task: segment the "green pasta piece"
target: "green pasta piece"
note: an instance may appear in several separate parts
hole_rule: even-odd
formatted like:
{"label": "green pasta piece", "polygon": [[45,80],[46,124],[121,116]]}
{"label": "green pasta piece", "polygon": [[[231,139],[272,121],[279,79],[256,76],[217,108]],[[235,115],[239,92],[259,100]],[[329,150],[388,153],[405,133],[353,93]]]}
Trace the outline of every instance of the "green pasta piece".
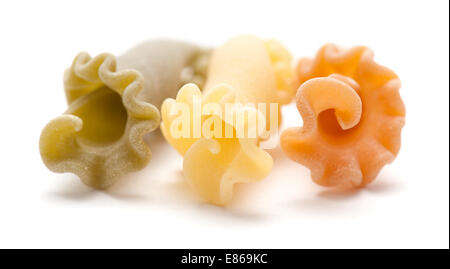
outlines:
{"label": "green pasta piece", "polygon": [[94,188],[106,188],[112,185],[124,174],[144,168],[150,160],[151,152],[143,139],[144,135],[158,128],[160,121],[159,109],[165,98],[174,98],[179,88],[185,83],[192,82],[202,85],[205,77],[210,52],[190,44],[167,40],[158,40],[144,43],[131,49],[117,58],[112,54],[104,53],[92,58],[85,52],[79,53],[64,74],[64,86],[69,107],[64,114],[50,121],[43,129],[40,139],[40,151],[43,162],[51,171],[59,173],[70,172],[78,175],[83,183]]}

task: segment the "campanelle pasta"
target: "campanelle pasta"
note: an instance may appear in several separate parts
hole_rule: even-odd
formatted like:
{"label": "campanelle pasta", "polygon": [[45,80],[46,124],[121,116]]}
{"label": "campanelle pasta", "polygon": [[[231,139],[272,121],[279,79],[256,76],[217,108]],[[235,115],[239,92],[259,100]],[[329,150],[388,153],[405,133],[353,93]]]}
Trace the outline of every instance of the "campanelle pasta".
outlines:
{"label": "campanelle pasta", "polygon": [[207,52],[195,46],[181,42],[160,40],[147,42],[135,47],[116,59],[114,55],[105,53],[92,58],[86,53],[81,53],[76,56],[71,67],[64,73],[64,85],[69,107],[64,114],[50,121],[42,131],[40,139],[40,151],[42,159],[47,167],[54,172],[69,172],[77,174],[85,185],[97,188],[105,188],[111,185],[126,173],[142,169],[150,160],[150,150],[143,140],[143,135],[154,130],[159,126],[160,116],[158,109],[164,99],[175,96],[180,86],[187,82],[203,83],[208,56]]}
{"label": "campanelle pasta", "polygon": [[321,48],[314,59],[303,59],[299,61],[297,69],[298,78],[301,84],[296,96],[296,104],[304,122],[303,127],[289,128],[282,133],[281,140],[282,149],[292,159],[310,168],[312,179],[317,183],[324,186],[346,186],[354,187],[363,186],[373,181],[384,165],[393,161],[400,150],[401,132],[405,119],[405,108],[399,93],[400,81],[396,74],[387,68],[374,63],[372,51],[362,46],[344,50],[330,44]]}
{"label": "campanelle pasta", "polygon": [[[176,99],[169,99],[164,102],[161,109],[162,121],[161,128],[166,139],[184,157],[183,166],[184,176],[205,201],[218,205],[225,205],[231,200],[234,184],[239,183],[252,182],[260,180],[267,176],[271,170],[273,161],[270,155],[259,147],[260,140],[267,132],[266,128],[275,122],[275,128],[278,128],[279,114],[279,105],[288,103],[295,93],[296,78],[291,67],[291,54],[276,41],[265,41],[253,36],[239,36],[229,41],[214,51],[211,57],[207,79],[203,92],[194,84],[186,84],[179,92]],[[240,135],[239,119],[247,133]],[[271,103],[277,104],[275,114],[270,108]],[[259,106],[248,105],[249,103],[263,105]],[[188,115],[182,118],[183,113]]]}

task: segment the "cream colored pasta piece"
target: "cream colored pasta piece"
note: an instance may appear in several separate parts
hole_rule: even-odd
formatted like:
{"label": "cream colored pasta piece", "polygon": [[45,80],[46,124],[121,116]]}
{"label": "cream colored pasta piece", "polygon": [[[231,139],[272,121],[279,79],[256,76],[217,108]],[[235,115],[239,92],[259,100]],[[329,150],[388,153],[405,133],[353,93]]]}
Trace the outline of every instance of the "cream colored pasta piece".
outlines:
{"label": "cream colored pasta piece", "polygon": [[[272,120],[278,121],[278,114],[269,114],[269,103],[275,103],[281,105],[290,101],[295,93],[295,78],[291,65],[291,55],[284,47],[274,40],[264,41],[254,36],[239,36],[227,42],[213,52],[211,59],[206,83],[202,94],[199,88],[194,84],[186,84],[178,93],[176,99],[168,99],[163,103],[161,111],[162,121],[161,128],[166,139],[180,154],[184,155],[183,168],[184,176],[205,201],[218,205],[225,205],[232,199],[233,187],[236,183],[254,182],[263,179],[271,170],[273,161],[270,155],[258,146],[264,128]],[[248,113],[244,120],[245,129],[254,131],[255,136],[245,135],[237,136],[238,124],[235,116],[245,112]],[[188,107],[189,117],[185,122],[180,121],[179,113],[174,113],[175,108],[184,103]],[[215,104],[219,104],[221,113],[205,113],[205,109]],[[195,111],[201,111],[201,116],[197,120],[202,129],[200,134],[195,135],[196,126]],[[183,124],[187,124],[189,132],[186,136],[175,135]],[[254,107],[240,105],[249,103],[262,103],[268,110],[259,110]],[[231,110],[232,118],[228,118],[224,115],[227,107]],[[257,126],[251,124],[250,118],[263,123]],[[227,127],[232,133],[231,138],[226,132]],[[213,131],[210,135],[206,135],[209,129]],[[197,107],[194,100],[199,100]]]}
{"label": "cream colored pasta piece", "polygon": [[404,124],[405,108],[399,94],[400,81],[396,74],[387,68],[374,63],[372,51],[362,46],[344,50],[330,44],[322,47],[314,59],[303,59],[299,61],[297,71],[301,85],[296,96],[297,107],[304,121],[303,127],[289,128],[282,133],[281,140],[282,149],[292,159],[310,168],[312,179],[317,183],[324,186],[360,187],[372,182],[376,177],[384,165],[393,161],[400,149],[401,131]]}
{"label": "cream colored pasta piece", "polygon": [[192,45],[174,41],[159,40],[146,42],[130,50],[118,58],[108,53],[101,54],[93,58],[83,52],[76,56],[70,68],[64,72],[64,85],[69,107],[64,114],[50,121],[42,131],[40,139],[40,153],[45,165],[52,171],[60,173],[67,172],[77,174],[85,185],[97,188],[106,188],[114,183],[124,174],[141,169],[149,162],[151,154],[150,150],[143,140],[143,135],[156,129],[161,121],[158,109],[165,98],[175,96],[180,86],[187,82],[194,81],[201,84],[205,76],[208,53]]}

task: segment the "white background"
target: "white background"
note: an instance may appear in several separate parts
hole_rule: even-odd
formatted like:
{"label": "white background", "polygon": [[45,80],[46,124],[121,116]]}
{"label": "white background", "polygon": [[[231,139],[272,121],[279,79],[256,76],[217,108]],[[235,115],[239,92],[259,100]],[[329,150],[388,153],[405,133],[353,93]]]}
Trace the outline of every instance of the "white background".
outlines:
{"label": "white background", "polygon": [[[235,1],[128,1],[0,1],[0,106],[1,112],[0,169],[0,247],[55,247],[234,248],[449,248],[449,24],[448,1]],[[73,174],[53,174],[41,162],[38,147],[39,132],[49,120],[61,114],[66,108],[61,76],[77,53],[83,50],[93,55],[102,52],[120,53],[143,40],[164,37],[186,40],[207,46],[216,46],[241,33],[251,33],[266,38],[274,37],[286,45],[296,57],[311,56],[327,41],[345,46],[366,45],[373,49],[378,62],[396,71],[402,81],[401,94],[407,109],[406,125],[402,134],[402,148],[395,162],[385,167],[373,184],[361,191],[340,193],[317,186],[310,179],[308,170],[284,156],[279,148],[272,150],[275,166],[270,176],[261,182],[238,189],[232,204],[226,209],[201,203],[183,181],[181,175],[182,159],[161,137],[150,141],[153,159],[146,169],[129,176],[106,192],[92,190],[84,186]],[[285,121],[283,127],[301,125],[303,121],[292,104],[283,110]]]}

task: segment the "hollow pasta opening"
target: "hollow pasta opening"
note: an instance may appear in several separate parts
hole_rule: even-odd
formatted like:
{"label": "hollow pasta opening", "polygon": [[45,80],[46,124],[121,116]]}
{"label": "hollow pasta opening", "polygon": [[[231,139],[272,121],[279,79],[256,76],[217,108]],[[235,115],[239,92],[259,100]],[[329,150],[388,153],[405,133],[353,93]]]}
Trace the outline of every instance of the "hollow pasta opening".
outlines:
{"label": "hollow pasta opening", "polygon": [[333,144],[343,144],[352,143],[357,140],[357,136],[359,135],[359,130],[361,127],[361,120],[357,125],[352,128],[345,130],[342,129],[338,122],[336,118],[334,109],[330,109],[323,111],[319,114],[318,119],[318,130],[320,134],[328,143]]}
{"label": "hollow pasta opening", "polygon": [[120,95],[113,90],[104,85],[84,96],[79,99],[72,106],[72,110],[67,112],[79,117],[83,120],[83,126],[78,135],[79,142],[99,146],[111,144],[121,138],[125,130],[128,116]]}

